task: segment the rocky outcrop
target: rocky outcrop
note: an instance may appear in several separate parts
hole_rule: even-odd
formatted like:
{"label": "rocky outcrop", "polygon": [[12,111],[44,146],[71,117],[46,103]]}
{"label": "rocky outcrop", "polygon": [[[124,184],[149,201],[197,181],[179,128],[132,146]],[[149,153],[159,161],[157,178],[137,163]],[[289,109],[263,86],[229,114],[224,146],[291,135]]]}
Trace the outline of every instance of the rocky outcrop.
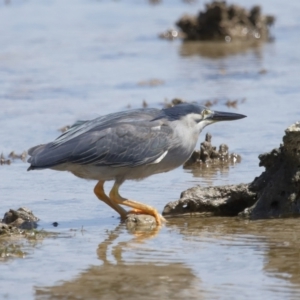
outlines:
{"label": "rocky outcrop", "polygon": [[264,166],[266,170],[249,185],[249,189],[256,193],[258,199],[254,206],[251,207],[242,212],[241,215],[249,217],[253,219],[262,218],[296,216],[300,214],[300,122],[297,122],[285,130],[286,134],[283,138],[283,144],[277,149],[275,149],[268,153],[263,154],[259,156],[260,162],[260,166]]}
{"label": "rocky outcrop", "polygon": [[182,193],[181,198],[177,201],[168,203],[165,207],[163,213],[164,216],[176,216],[181,215],[196,214],[220,216],[237,216],[246,217],[251,219],[298,216],[300,215],[300,121],[286,129],[283,139],[283,144],[278,148],[259,156],[260,162],[260,166],[265,166],[265,171],[250,184],[244,184],[225,186],[204,188],[199,186],[190,189]]}
{"label": "rocky outcrop", "polygon": [[190,40],[209,40],[230,42],[233,40],[266,40],[270,38],[269,27],[274,23],[275,19],[273,16],[268,16],[262,15],[260,6],[254,6],[249,11],[237,5],[227,5],[225,1],[213,1],[212,3],[206,4],[206,9],[195,16],[185,15],[175,24],[181,29],[185,36],[185,39]]}
{"label": "rocky outcrop", "polygon": [[168,203],[165,207],[163,211],[164,216],[200,215],[207,216],[235,216],[246,208],[252,205],[256,202],[256,193],[249,191],[249,184],[242,184],[238,185],[230,185],[214,187],[205,187],[197,186],[189,189],[183,192],[180,199],[176,201]]}

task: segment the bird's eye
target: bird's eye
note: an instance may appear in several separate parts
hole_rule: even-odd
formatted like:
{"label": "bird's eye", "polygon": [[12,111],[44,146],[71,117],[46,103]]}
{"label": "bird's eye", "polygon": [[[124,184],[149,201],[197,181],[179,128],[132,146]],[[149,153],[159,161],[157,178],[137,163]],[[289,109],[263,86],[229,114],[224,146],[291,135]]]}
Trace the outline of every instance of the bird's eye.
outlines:
{"label": "bird's eye", "polygon": [[202,112],[202,116],[204,120],[209,114],[210,116],[210,111],[208,109],[204,109]]}

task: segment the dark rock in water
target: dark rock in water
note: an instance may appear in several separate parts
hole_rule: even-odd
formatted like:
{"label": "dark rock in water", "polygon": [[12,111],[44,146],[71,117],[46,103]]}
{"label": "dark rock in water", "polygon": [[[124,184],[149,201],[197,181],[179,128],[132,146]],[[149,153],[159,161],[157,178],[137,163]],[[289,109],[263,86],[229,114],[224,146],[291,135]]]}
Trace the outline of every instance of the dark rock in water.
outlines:
{"label": "dark rock in water", "polygon": [[216,167],[218,165],[222,166],[230,164],[234,164],[241,161],[241,156],[235,153],[229,153],[229,147],[225,144],[221,144],[218,150],[214,145],[213,147],[211,141],[212,137],[208,132],[205,137],[205,141],[200,144],[200,150],[195,150],[189,159],[185,163],[183,167],[186,168],[190,168],[201,167],[204,163],[206,167],[212,166]]}
{"label": "dark rock in water", "polygon": [[37,222],[39,219],[35,216],[33,214],[29,209],[25,208],[20,208],[17,210],[10,209],[8,212],[5,213],[3,218],[0,222],[1,226],[5,226],[1,229],[6,229],[8,228],[12,230],[13,233],[15,228],[16,229],[33,229],[37,227]]}
{"label": "dark rock in water", "polygon": [[183,33],[178,31],[179,30],[172,29],[168,29],[170,30],[166,30],[166,31],[159,34],[159,38],[169,40],[174,40],[179,38],[183,38],[184,37]]}
{"label": "dark rock in water", "polygon": [[72,127],[70,125],[66,125],[62,127],[57,130],[61,132],[63,133],[70,129]]}
{"label": "dark rock in water", "polygon": [[13,150],[9,155],[8,157],[9,157],[15,160],[15,159],[19,159],[23,161],[24,162],[25,162],[27,157],[27,153],[28,152],[24,151],[20,154],[16,154]]}
{"label": "dark rock in water", "polygon": [[248,184],[242,184],[238,185],[231,185],[215,187],[205,187],[205,188],[198,186],[191,188],[183,192],[180,199],[176,201],[168,203],[163,210],[163,216],[199,215],[210,216],[237,216],[239,212],[252,205],[256,202],[256,194],[249,190]]}
{"label": "dark rock in water", "polygon": [[141,214],[128,214],[126,219],[125,222],[127,229],[133,232],[141,230],[143,231],[152,230],[152,229],[157,227],[155,218],[151,215]]}
{"label": "dark rock in water", "polygon": [[164,106],[165,108],[169,108],[182,103],[186,103],[188,102],[184,100],[179,98],[175,98],[173,99],[169,102],[168,100],[165,100]]}
{"label": "dark rock in water", "polygon": [[6,159],[2,152],[0,156],[0,165],[10,165],[13,160],[19,159],[23,161],[24,162],[26,161],[27,153],[28,152],[24,151],[20,154],[16,154],[13,150],[8,156],[10,158]]}
{"label": "dark rock in water", "polygon": [[291,217],[300,215],[300,121],[286,129],[286,134],[283,138],[283,144],[277,149],[275,149],[270,152],[259,156],[260,162],[260,166],[264,166],[266,170],[250,184],[244,184],[225,186],[203,188],[198,186],[190,189],[182,193],[181,198],[177,201],[168,203],[165,207],[163,213],[164,216],[172,216],[192,214],[196,214],[220,216],[238,216],[254,219],[278,217]]}
{"label": "dark rock in water", "polygon": [[259,156],[260,162],[260,166],[264,166],[266,170],[249,185],[249,189],[257,194],[257,201],[254,206],[247,209],[239,215],[248,217],[252,219],[276,217],[300,216],[300,122],[297,122],[285,130],[286,134],[283,138],[283,144],[277,149],[275,149],[268,153],[263,154]]}
{"label": "dark rock in water", "polygon": [[3,154],[4,153],[1,153],[0,158],[0,165],[6,165],[4,164],[9,165],[11,164],[11,160],[10,159],[6,159]]}
{"label": "dark rock in water", "polygon": [[206,4],[206,9],[204,12],[200,12],[197,16],[184,15],[176,24],[183,32],[185,35],[187,40],[210,40],[230,42],[233,40],[247,40],[251,39],[256,40],[265,40],[270,38],[269,33],[269,27],[274,23],[275,19],[273,16],[266,16],[262,15],[260,6],[255,6],[248,11],[245,9],[237,5],[227,5],[225,1],[213,1],[212,3]]}

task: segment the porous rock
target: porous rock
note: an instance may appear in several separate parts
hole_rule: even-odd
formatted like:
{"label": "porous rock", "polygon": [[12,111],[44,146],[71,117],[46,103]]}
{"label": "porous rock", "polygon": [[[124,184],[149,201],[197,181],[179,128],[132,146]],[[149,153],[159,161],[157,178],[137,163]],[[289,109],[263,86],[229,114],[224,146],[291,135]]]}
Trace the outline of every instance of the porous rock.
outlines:
{"label": "porous rock", "polygon": [[257,194],[257,201],[254,206],[250,207],[239,215],[244,216],[254,219],[262,218],[279,217],[300,216],[300,122],[297,122],[286,129],[283,139],[283,143],[279,148],[275,149],[268,153],[263,154],[259,156],[260,162],[260,166],[265,166],[265,171],[249,185],[249,189]]}
{"label": "porous rock", "polygon": [[184,191],[181,195],[180,199],[174,202],[171,202],[166,205],[163,211],[164,216],[200,215],[209,216],[235,216],[246,208],[254,204],[256,200],[256,194],[250,191],[249,190],[248,184],[241,184],[239,185],[230,185],[214,187],[205,187],[197,186]]}
{"label": "porous rock", "polygon": [[260,6],[255,6],[249,10],[249,11],[237,5],[229,5],[224,1],[214,1],[206,5],[206,9],[195,16],[185,15],[179,20],[178,20],[176,24],[183,32],[187,40],[213,40],[229,42],[233,40],[247,40],[252,39],[254,40],[269,39],[269,26],[273,24],[276,19],[272,16],[266,16],[262,15]]}
{"label": "porous rock", "polygon": [[5,213],[3,219],[1,220],[0,218],[0,234],[13,233],[19,232],[18,229],[27,229],[27,230],[36,228],[37,226],[37,222],[39,219],[28,209],[24,207],[17,210],[10,209],[8,212]]}
{"label": "porous rock", "polygon": [[226,165],[230,165],[241,162],[241,156],[235,153],[229,153],[229,147],[225,144],[220,144],[218,151],[216,147],[211,144],[212,138],[211,134],[207,133],[205,137],[205,141],[200,144],[200,150],[195,150],[192,154],[190,158],[184,163],[183,168],[194,168],[201,167],[203,164],[207,167],[212,166],[216,167],[217,165],[221,167]]}
{"label": "porous rock", "polygon": [[133,232],[141,230],[144,231],[151,230],[157,226],[156,223],[155,217],[151,215],[141,214],[137,214],[131,213],[129,214],[128,214],[125,220],[125,223],[128,230]]}

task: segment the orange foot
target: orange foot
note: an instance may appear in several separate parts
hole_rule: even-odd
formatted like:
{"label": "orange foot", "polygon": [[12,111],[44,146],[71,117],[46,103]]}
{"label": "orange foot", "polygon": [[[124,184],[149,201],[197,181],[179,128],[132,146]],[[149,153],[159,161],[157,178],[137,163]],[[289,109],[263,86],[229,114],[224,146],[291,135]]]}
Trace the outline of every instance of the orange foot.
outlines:
{"label": "orange foot", "polygon": [[143,214],[144,212],[142,210],[138,209],[132,209],[128,211],[127,214]]}

